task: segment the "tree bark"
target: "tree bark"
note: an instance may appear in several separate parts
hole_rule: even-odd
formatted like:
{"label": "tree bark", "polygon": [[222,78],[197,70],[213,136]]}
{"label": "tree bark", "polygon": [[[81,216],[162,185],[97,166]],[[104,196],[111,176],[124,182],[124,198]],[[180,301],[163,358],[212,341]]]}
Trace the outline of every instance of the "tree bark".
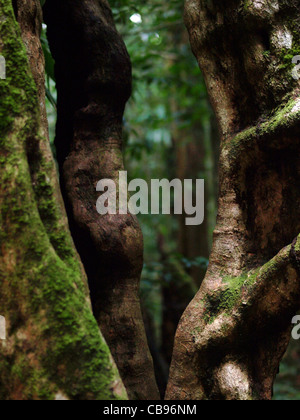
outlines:
{"label": "tree bark", "polygon": [[218,121],[221,136],[220,187],[218,218],[208,272],[200,290],[182,317],[177,333],[167,399],[271,399],[272,387],[282,357],[289,341],[292,317],[300,306],[300,205],[299,189],[300,181],[299,164],[300,112],[299,81],[292,79],[292,56],[299,54],[300,7],[298,1],[232,0],[226,2],[197,0],[188,0],[186,4],[186,21],[193,49],[205,77],[208,90]]}
{"label": "tree bark", "polygon": [[[0,400],[63,399],[115,399],[126,398],[126,393],[106,344],[93,317],[88,291],[87,280],[70,235],[60,193],[54,164],[46,134],[44,95],[44,65],[39,38],[41,27],[41,11],[39,1],[14,2],[15,11],[20,23],[23,39],[26,46],[35,83],[31,74],[26,51],[22,42],[20,28],[15,19],[11,0],[0,0],[0,54],[6,58],[7,78],[0,83],[0,180],[1,184],[0,197],[0,312],[6,321],[6,340],[0,340]],[[40,117],[40,105],[42,109],[42,124]]]}
{"label": "tree bark", "polygon": [[175,334],[178,326],[179,321],[185,309],[197,291],[197,288],[192,278],[186,272],[180,261],[166,254],[162,250],[161,254],[164,267],[164,279],[168,278],[168,281],[164,280],[164,287],[162,288],[163,306],[162,329],[162,353],[169,367],[171,362],[173,351]]}
{"label": "tree bark", "polygon": [[[204,153],[203,128],[199,122],[192,121],[189,127],[183,127],[185,121],[183,117],[176,118],[182,111],[183,106],[180,101],[180,88],[190,76],[185,67],[175,71],[176,67],[181,62],[183,48],[189,43],[187,30],[180,24],[173,27],[169,34],[169,41],[179,53],[168,60],[168,69],[171,74],[175,72],[174,83],[171,90],[170,110],[175,117],[171,125],[172,139],[172,145],[169,151],[171,158],[168,163],[168,172],[171,179],[180,179],[183,183],[185,179],[192,179],[200,173],[202,177],[204,170]],[[157,241],[163,267],[162,294],[163,317],[162,322],[162,353],[169,367],[171,362],[174,344],[174,340],[179,321],[184,311],[194,296],[205,274],[201,268],[192,266],[187,272],[183,262],[179,261],[177,257],[172,256],[165,243],[163,235],[159,235]],[[177,230],[174,235],[174,239],[177,243],[177,252],[189,261],[201,256],[208,258],[207,220],[200,226],[186,226],[186,214],[175,216],[178,226]],[[185,113],[190,115],[196,110],[192,109],[185,109]]]}
{"label": "tree bark", "polygon": [[131,93],[131,63],[125,46],[115,27],[109,5],[106,0],[62,0],[47,0],[44,9],[50,45],[56,63],[55,68],[58,96],[58,116],[55,142],[61,177],[61,186],[74,240],[88,275],[94,314],[109,345],[131,399],[158,399],[158,392],[154,376],[153,364],[148,347],[141,312],[138,293],[140,276],[143,265],[143,238],[137,220],[129,214],[100,216],[96,210],[97,193],[96,186],[99,180],[107,178],[118,182],[119,172],[124,169],[122,151],[122,120],[125,105]]}

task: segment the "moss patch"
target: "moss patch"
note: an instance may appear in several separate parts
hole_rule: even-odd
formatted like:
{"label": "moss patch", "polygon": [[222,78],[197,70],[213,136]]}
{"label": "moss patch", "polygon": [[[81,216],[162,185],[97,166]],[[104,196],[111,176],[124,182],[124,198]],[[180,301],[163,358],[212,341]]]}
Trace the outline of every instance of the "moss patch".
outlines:
{"label": "moss patch", "polygon": [[206,297],[204,303],[205,307],[206,317],[205,321],[208,323],[213,323],[220,314],[231,315],[233,310],[240,302],[241,296],[242,298],[243,291],[248,291],[255,284],[258,275],[258,271],[251,274],[247,273],[242,275],[239,277],[224,277],[223,281],[224,285],[224,288],[212,295]]}
{"label": "moss patch", "polygon": [[62,213],[56,198],[54,184],[50,177],[54,172],[53,163],[47,161],[40,148],[38,102],[36,89],[29,68],[25,49],[22,43],[18,25],[15,20],[10,0],[0,0],[0,28],[1,38],[0,53],[5,56],[7,65],[7,79],[0,82],[0,154],[0,208],[1,241],[0,258],[0,301],[1,315],[5,316],[7,323],[7,340],[0,343],[0,399],[53,399],[58,391],[71,399],[126,399],[117,370],[112,362],[109,350],[100,332],[91,310],[86,282],[69,233],[61,221]]}

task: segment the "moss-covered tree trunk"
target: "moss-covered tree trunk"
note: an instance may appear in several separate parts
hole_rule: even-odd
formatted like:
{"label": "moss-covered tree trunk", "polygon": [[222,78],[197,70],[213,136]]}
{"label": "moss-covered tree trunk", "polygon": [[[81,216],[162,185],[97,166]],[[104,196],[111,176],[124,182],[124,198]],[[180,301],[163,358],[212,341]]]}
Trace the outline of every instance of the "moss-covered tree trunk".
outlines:
{"label": "moss-covered tree trunk", "polygon": [[186,4],[186,22],[190,35],[193,50],[203,71],[211,100],[217,116],[222,139],[220,167],[220,190],[218,219],[208,273],[197,295],[182,317],[177,333],[167,399],[271,399],[272,387],[281,359],[289,342],[292,318],[300,305],[300,215],[299,174],[300,107],[299,82],[292,77],[292,57],[300,53],[300,8],[298,0],[231,0],[224,2],[213,0],[188,0]]}
{"label": "moss-covered tree trunk", "polygon": [[97,213],[96,204],[99,194],[96,190],[97,183],[103,179],[114,180],[118,186],[119,172],[124,170],[122,150],[122,122],[125,105],[131,93],[131,63],[124,43],[115,27],[111,10],[107,0],[47,0],[44,7],[45,20],[48,26],[48,38],[55,61],[55,68],[58,96],[58,116],[55,142],[61,177],[61,186],[73,237],[88,276],[94,314],[109,345],[129,395],[130,399],[155,399],[159,397],[154,375],[153,363],[148,347],[139,301],[139,286],[140,276],[143,265],[143,242],[142,233],[136,218],[129,214],[105,215],[101,216]]}
{"label": "moss-covered tree trunk", "polygon": [[14,9],[20,25],[16,21],[11,0],[0,0],[0,54],[6,58],[7,78],[0,81],[0,256],[0,315],[6,319],[6,340],[0,340],[0,399],[107,399],[126,398],[126,393],[108,349],[92,313],[86,277],[69,232],[67,220],[61,198],[54,163],[47,138],[47,126],[45,118],[44,90],[44,65],[39,38],[41,23],[40,4],[38,0],[14,1]]}

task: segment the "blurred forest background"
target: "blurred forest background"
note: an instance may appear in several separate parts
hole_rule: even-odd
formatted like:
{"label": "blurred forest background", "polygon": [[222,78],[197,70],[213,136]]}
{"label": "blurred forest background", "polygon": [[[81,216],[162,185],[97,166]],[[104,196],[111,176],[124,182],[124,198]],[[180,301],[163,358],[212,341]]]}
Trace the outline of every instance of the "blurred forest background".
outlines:
{"label": "blurred forest background", "polygon": [[[126,168],[130,179],[141,178],[150,183],[150,179],[205,179],[205,221],[203,225],[186,227],[183,216],[147,215],[138,216],[144,233],[145,250],[145,261],[141,284],[141,298],[146,328],[150,347],[154,360],[160,390],[163,395],[167,381],[175,331],[179,320],[184,310],[197,291],[204,277],[208,262],[217,210],[219,140],[215,119],[209,103],[203,78],[190,48],[188,37],[183,21],[183,0],[170,0],[166,3],[156,0],[145,2],[141,0],[110,0],[117,27],[127,46],[133,66],[133,94],[127,106],[124,122],[124,149]],[[276,382],[274,400],[300,400],[300,343],[292,341],[283,362]],[[43,24],[42,41],[46,62],[47,108],[52,149],[55,156],[54,142],[56,113],[56,94],[53,62],[46,38],[46,26]]]}

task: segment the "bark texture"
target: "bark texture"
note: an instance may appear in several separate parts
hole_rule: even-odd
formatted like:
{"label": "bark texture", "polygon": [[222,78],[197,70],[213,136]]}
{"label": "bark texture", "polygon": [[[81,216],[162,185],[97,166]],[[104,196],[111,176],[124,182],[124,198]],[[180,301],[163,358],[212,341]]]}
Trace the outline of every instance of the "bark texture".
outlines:
{"label": "bark texture", "polygon": [[179,321],[184,311],[194,296],[197,291],[197,287],[194,282],[191,276],[188,275],[181,261],[171,256],[165,252],[163,238],[159,238],[158,243],[158,249],[160,250],[161,260],[164,268],[163,275],[162,299],[163,297],[162,326],[162,337],[161,350],[167,365],[170,366],[173,351],[175,334],[178,326]]}
{"label": "bark texture", "polygon": [[60,195],[54,165],[46,135],[46,125],[40,122],[40,105],[42,109],[42,122],[45,116],[43,59],[39,38],[41,26],[41,12],[39,0],[29,0],[13,3],[19,21],[35,79],[31,75],[27,54],[21,38],[20,28],[15,19],[11,0],[0,0],[0,54],[6,58],[7,68],[7,79],[0,82],[0,209],[0,314],[6,318],[6,340],[0,340],[0,400],[61,399],[113,399],[126,398],[126,393],[108,349],[92,313],[86,277],[72,241]]}
{"label": "bark texture", "polygon": [[[49,140],[47,115],[45,101],[45,69],[43,52],[40,41],[41,23],[43,19],[42,14],[42,10],[37,1],[29,0],[26,1],[22,0],[13,0],[12,2],[16,19],[20,27],[22,40],[26,49],[29,64],[37,89],[40,111],[40,121],[42,129],[42,135],[45,140]],[[48,141],[45,141],[45,147],[47,146],[49,150]],[[55,175],[53,179],[58,179]]]}
{"label": "bark texture", "polygon": [[186,20],[193,50],[204,73],[209,94],[217,117],[222,140],[220,167],[220,190],[218,218],[208,272],[200,290],[182,317],[177,333],[167,399],[271,399],[272,387],[281,359],[289,342],[292,318],[300,305],[300,217],[299,174],[300,107],[299,82],[292,77],[292,56],[299,54],[300,5],[298,0],[246,0],[231,0],[224,2],[213,0],[187,0],[186,5]]}
{"label": "bark texture", "polygon": [[158,399],[158,392],[155,382],[153,364],[147,344],[138,296],[140,275],[143,264],[143,242],[141,230],[136,219],[130,215],[112,215],[100,216],[96,210],[96,202],[99,195],[96,191],[97,181],[107,178],[114,180],[118,183],[119,171],[123,170],[122,141],[122,121],[125,104],[131,93],[131,66],[129,57],[124,44],[115,27],[109,5],[106,0],[47,0],[44,9],[50,45],[56,63],[55,67],[58,95],[58,115],[56,139],[57,156],[60,168],[62,189],[70,222],[72,234],[88,275],[94,314],[109,345],[131,399]]}

